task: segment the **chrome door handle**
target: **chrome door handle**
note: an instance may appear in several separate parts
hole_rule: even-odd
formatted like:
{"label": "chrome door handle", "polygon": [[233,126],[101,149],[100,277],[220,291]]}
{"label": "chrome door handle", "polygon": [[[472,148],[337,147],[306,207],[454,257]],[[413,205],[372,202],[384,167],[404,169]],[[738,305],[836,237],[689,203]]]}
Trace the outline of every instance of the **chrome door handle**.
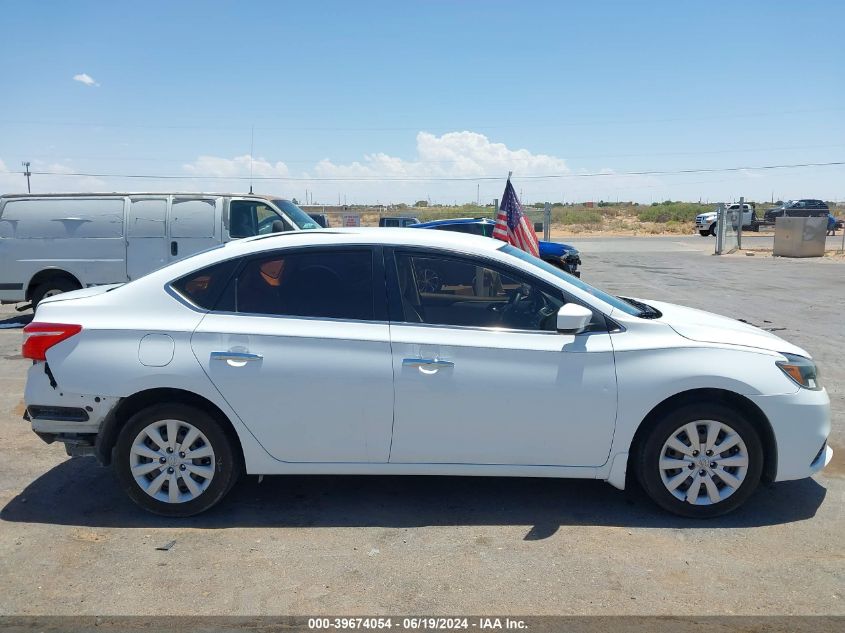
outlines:
{"label": "chrome door handle", "polygon": [[443,368],[454,367],[454,362],[440,359],[418,358],[406,358],[402,361],[403,367],[416,367],[439,368]]}
{"label": "chrome door handle", "polygon": [[211,360],[217,360],[241,362],[254,361],[262,360],[263,356],[259,354],[246,353],[242,352],[222,351],[211,352]]}

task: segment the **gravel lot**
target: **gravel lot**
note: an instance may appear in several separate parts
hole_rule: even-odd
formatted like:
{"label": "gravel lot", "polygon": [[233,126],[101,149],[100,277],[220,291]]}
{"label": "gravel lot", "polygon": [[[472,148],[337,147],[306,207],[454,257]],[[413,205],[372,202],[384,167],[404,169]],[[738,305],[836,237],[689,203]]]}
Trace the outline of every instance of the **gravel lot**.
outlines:
{"label": "gravel lot", "polygon": [[[255,476],[244,480],[222,505],[192,520],[168,520],[145,514],[124,497],[111,473],[88,459],[68,459],[60,445],[44,445],[21,419],[24,378],[28,362],[19,357],[20,330],[0,330],[0,614],[486,614],[845,614],[845,515],[845,363],[841,360],[845,341],[845,262],[712,255],[713,240],[696,237],[567,239],[582,250],[584,279],[610,290],[704,308],[769,328],[814,353],[833,402],[833,463],[816,478],[761,488],[744,508],[728,517],[699,524],[661,513],[636,491],[622,493],[603,483],[586,481],[393,477],[270,477],[258,485]],[[746,236],[747,247],[770,245],[771,237]],[[13,323],[15,313],[7,305],[0,316],[0,328]],[[176,540],[169,552],[155,548]]]}

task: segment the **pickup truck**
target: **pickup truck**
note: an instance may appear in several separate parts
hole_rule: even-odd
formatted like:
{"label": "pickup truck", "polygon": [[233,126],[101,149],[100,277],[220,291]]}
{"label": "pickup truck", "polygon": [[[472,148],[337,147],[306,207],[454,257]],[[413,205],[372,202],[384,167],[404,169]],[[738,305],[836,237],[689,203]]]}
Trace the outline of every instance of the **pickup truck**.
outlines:
{"label": "pickup truck", "polygon": [[402,216],[400,217],[381,217],[379,220],[379,227],[406,227],[419,224],[419,219],[415,217],[410,217]]}
{"label": "pickup truck", "polygon": [[[443,230],[484,236],[492,238],[495,222],[488,218],[481,217],[477,218],[461,218],[437,220],[413,225],[412,228]],[[575,276],[580,277],[578,267],[581,263],[580,252],[571,245],[553,242],[539,241],[539,254],[541,259]]]}
{"label": "pickup truck", "polygon": [[[717,221],[718,211],[715,209],[712,211],[697,215],[695,219],[695,228],[702,237],[712,236],[716,236]],[[760,222],[756,215],[756,211],[753,204],[744,203],[742,206],[742,220],[743,230],[759,231]],[[738,211],[740,207],[739,203],[734,203],[726,206],[727,210],[732,211]]]}

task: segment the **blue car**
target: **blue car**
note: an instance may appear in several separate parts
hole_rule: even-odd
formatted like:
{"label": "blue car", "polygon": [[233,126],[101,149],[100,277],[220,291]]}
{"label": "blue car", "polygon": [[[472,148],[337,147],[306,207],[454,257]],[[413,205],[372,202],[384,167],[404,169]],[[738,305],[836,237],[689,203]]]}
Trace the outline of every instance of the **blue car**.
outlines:
{"label": "blue car", "polygon": [[[455,219],[436,220],[412,225],[410,228],[416,228],[442,230],[479,235],[492,238],[495,222],[488,218],[459,218]],[[539,254],[541,259],[579,278],[581,272],[577,269],[581,263],[579,250],[570,245],[552,242],[539,241]]]}

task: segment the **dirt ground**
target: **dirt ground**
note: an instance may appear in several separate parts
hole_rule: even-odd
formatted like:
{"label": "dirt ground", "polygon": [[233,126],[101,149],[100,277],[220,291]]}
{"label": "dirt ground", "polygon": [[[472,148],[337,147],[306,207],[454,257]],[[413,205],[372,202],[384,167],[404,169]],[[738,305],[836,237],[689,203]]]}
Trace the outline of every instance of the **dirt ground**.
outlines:
{"label": "dirt ground", "polygon": [[[610,291],[686,304],[739,318],[769,328],[810,351],[818,361],[832,401],[834,462],[815,478],[762,487],[744,508],[726,517],[702,523],[661,513],[637,491],[621,492],[601,482],[556,480],[394,477],[269,477],[259,484],[254,477],[245,479],[222,504],[205,515],[187,520],[168,520],[143,513],[122,495],[110,470],[97,467],[90,459],[69,459],[60,446],[43,444],[21,419],[24,378],[28,363],[20,357],[20,320],[8,306],[0,316],[0,375],[0,614],[467,614],[645,614],[708,615],[845,614],[845,365],[842,361],[845,263],[836,261],[712,255],[713,241],[695,237],[567,239],[582,251],[584,279]],[[772,239],[761,235],[749,248],[770,248]],[[156,549],[175,540],[168,551]]]}

